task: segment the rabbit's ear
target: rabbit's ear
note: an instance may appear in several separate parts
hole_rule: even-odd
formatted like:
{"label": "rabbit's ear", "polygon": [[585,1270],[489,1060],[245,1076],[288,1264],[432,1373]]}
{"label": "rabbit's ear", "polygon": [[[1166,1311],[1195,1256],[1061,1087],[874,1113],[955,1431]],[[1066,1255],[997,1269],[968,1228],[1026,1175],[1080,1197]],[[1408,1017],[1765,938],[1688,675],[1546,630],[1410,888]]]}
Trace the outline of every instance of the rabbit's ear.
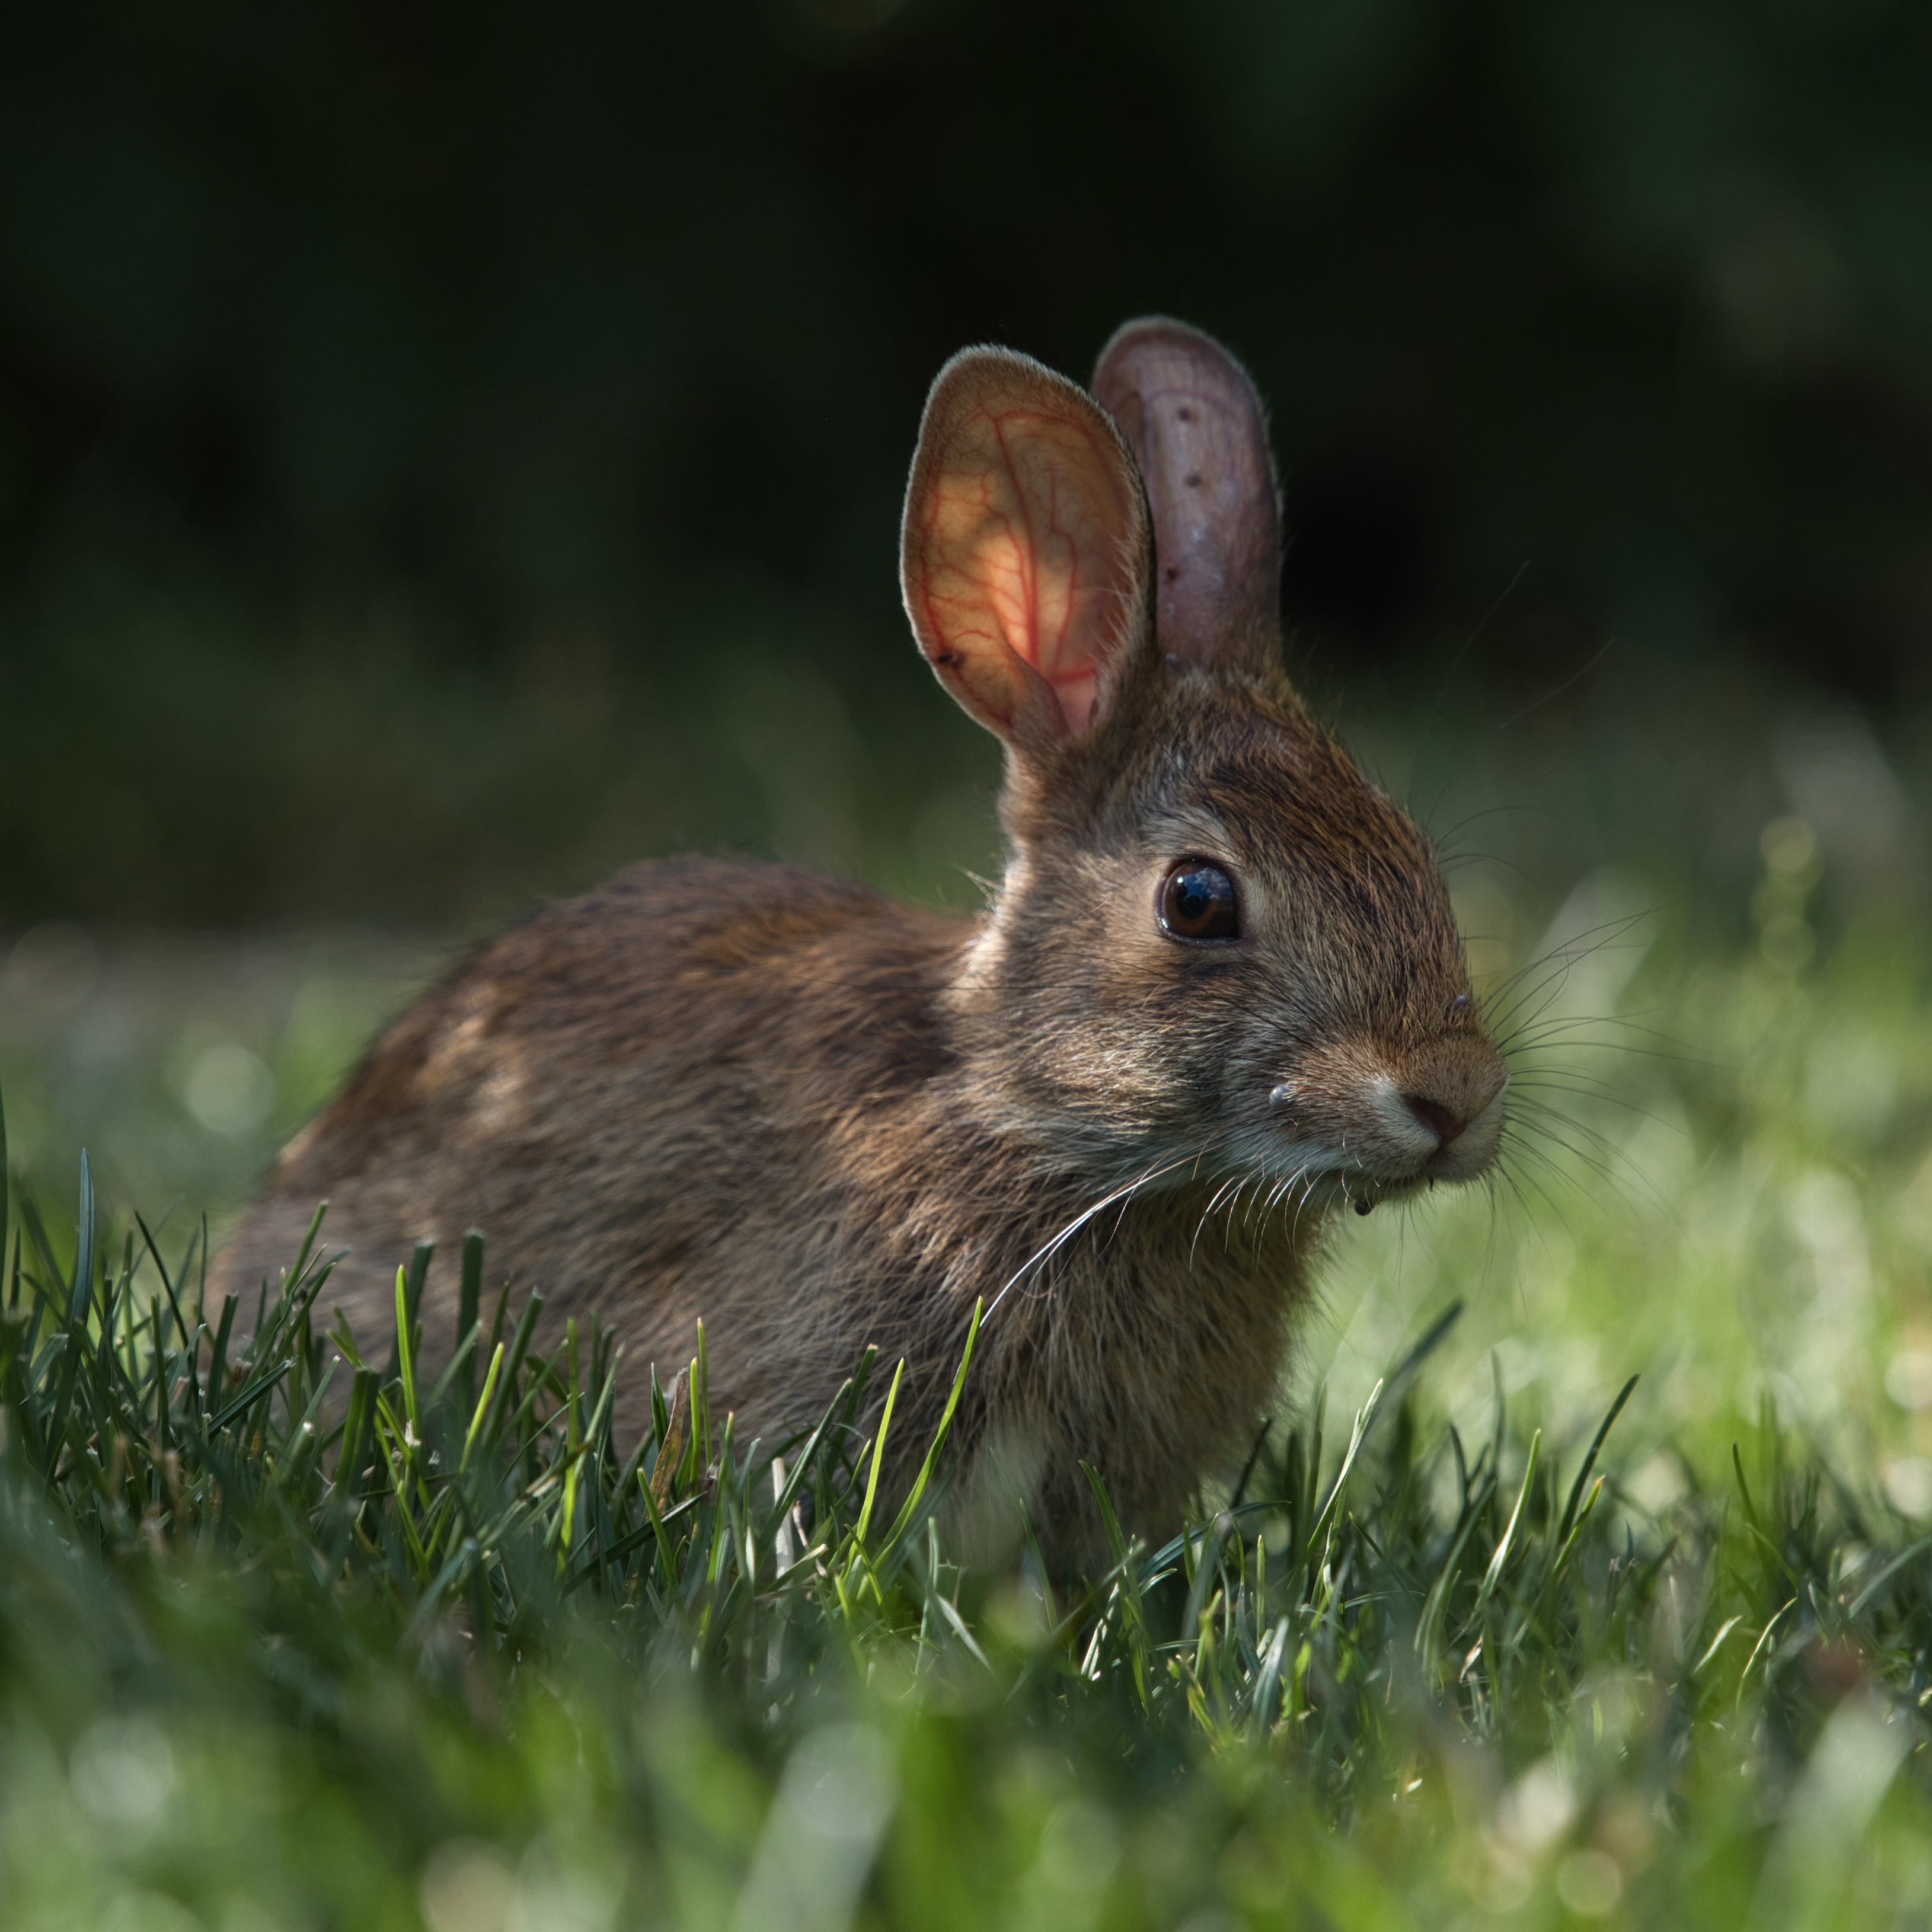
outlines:
{"label": "rabbit's ear", "polygon": [[1078,387],[1026,357],[986,347],[960,352],[944,367],[930,393],[910,474],[902,529],[901,586],[920,648],[956,699],[974,717],[1018,749],[1040,751],[1088,730],[1124,661],[1144,640],[1150,542],[1142,492],[1132,457],[1112,422]]}
{"label": "rabbit's ear", "polygon": [[1127,322],[1109,340],[1097,362],[1092,392],[1119,424],[1144,476],[1154,531],[1156,635],[1160,650],[1172,658],[1212,667],[1246,663],[1278,652],[1281,541],[1277,484],[1261,402],[1250,377],[1228,352],[1201,331],[1158,316]]}

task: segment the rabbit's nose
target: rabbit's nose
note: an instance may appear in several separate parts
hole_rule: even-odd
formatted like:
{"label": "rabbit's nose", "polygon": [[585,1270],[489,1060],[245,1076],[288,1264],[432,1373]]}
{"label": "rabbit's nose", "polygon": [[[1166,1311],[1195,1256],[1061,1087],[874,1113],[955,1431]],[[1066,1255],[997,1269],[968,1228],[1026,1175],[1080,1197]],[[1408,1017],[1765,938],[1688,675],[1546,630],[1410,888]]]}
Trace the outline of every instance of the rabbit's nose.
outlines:
{"label": "rabbit's nose", "polygon": [[1412,1069],[1408,1082],[1401,1087],[1401,1098],[1411,1117],[1436,1140],[1435,1156],[1442,1156],[1487,1110],[1507,1083],[1507,1071],[1493,1049],[1478,1052],[1464,1048]]}
{"label": "rabbit's nose", "polygon": [[1402,1097],[1413,1114],[1426,1128],[1436,1134],[1441,1145],[1446,1146],[1460,1137],[1468,1125],[1471,1115],[1436,1098],[1414,1092],[1405,1092]]}

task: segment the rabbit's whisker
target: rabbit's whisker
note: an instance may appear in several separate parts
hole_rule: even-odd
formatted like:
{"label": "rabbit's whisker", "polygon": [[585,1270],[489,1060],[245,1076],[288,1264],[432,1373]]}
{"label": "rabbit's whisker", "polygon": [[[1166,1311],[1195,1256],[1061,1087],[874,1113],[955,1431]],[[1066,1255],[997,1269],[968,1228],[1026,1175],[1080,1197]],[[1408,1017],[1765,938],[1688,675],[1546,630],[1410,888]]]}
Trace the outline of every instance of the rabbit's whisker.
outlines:
{"label": "rabbit's whisker", "polygon": [[1244,1184],[1241,1176],[1236,1174],[1223,1181],[1205,1205],[1198,1220],[1190,1247],[1190,1267],[1192,1267],[1202,1234],[1224,1197],[1232,1189],[1237,1190]]}
{"label": "rabbit's whisker", "polygon": [[1006,1280],[988,1306],[982,1322],[989,1320],[1012,1289],[1034,1270],[1051,1260],[1079,1231],[1112,1205],[1124,1202],[1154,1182],[1198,1162],[1213,1150],[1215,1143],[1211,1141],[1135,1177],[1109,1192],[1070,1220]]}

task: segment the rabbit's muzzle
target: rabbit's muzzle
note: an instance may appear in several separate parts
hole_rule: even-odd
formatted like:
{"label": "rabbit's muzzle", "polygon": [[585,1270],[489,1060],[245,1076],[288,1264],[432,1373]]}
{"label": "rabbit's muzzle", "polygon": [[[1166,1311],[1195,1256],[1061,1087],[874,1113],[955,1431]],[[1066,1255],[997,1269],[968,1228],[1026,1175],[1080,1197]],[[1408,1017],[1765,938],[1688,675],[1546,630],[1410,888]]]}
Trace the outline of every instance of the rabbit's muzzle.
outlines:
{"label": "rabbit's muzzle", "polygon": [[1460,1181],[1476,1178],[1495,1161],[1505,1123],[1508,1072],[1501,1055],[1485,1037],[1463,1036],[1398,1053],[1364,1041],[1338,1044],[1310,1053],[1270,1094],[1270,1112],[1279,1133],[1274,1163],[1310,1178],[1330,1177],[1352,1200],[1370,1190],[1377,1198],[1438,1180]]}

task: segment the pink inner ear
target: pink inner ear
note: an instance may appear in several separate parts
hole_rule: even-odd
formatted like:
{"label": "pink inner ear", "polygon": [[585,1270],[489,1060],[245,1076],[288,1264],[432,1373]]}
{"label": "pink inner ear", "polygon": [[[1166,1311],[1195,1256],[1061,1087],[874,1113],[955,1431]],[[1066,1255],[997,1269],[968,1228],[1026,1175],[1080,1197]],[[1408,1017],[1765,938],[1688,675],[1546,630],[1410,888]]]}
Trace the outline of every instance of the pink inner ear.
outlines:
{"label": "pink inner ear", "polygon": [[1128,644],[1128,613],[1135,590],[1131,538],[1138,508],[1119,449],[1103,425],[1036,402],[987,399],[946,424],[914,512],[917,536],[908,550],[908,600],[928,655],[970,710],[1004,735],[1010,735],[1024,698],[1027,680],[1014,658],[1032,668],[1050,686],[1067,730],[1076,734],[1088,728],[1106,664]]}

